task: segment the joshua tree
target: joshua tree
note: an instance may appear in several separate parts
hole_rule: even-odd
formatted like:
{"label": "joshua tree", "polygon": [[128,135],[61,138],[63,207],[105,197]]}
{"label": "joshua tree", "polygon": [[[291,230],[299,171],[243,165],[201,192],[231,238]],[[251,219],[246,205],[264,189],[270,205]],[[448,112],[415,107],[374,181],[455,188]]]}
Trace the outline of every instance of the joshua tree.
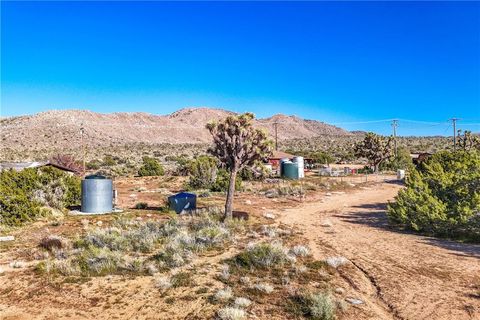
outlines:
{"label": "joshua tree", "polygon": [[474,149],[480,150],[480,136],[474,135],[473,136],[471,131],[465,130],[462,136],[462,130],[458,130],[457,146],[462,150],[467,151]]}
{"label": "joshua tree", "polygon": [[255,114],[249,113],[236,116],[230,116],[219,122],[212,122],[207,125],[207,128],[213,136],[213,145],[208,152],[217,157],[222,164],[229,170],[230,176],[225,207],[225,218],[230,219],[232,215],[233,198],[235,189],[235,184],[237,173],[246,166],[253,165],[255,161],[263,159],[271,153],[272,147],[272,142],[268,140],[265,132],[253,127],[252,122]]}
{"label": "joshua tree", "polygon": [[370,132],[365,136],[364,140],[357,143],[354,150],[357,157],[362,157],[366,158],[374,169],[375,172],[378,172],[379,165],[384,161],[388,159],[392,156],[392,147],[393,137],[384,137],[371,132]]}

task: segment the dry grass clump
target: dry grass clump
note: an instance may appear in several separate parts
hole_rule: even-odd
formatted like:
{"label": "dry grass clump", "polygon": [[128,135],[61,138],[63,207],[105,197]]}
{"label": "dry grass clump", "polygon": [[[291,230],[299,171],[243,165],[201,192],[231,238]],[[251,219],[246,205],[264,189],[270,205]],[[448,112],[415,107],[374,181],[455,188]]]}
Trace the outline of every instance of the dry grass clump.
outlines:
{"label": "dry grass clump", "polygon": [[231,288],[230,287],[226,287],[224,288],[219,290],[215,293],[214,298],[217,301],[222,302],[226,302],[232,299],[233,297],[233,292]]}
{"label": "dry grass clump", "polygon": [[279,267],[284,265],[289,261],[288,254],[288,250],[283,247],[280,242],[274,242],[272,243],[258,243],[253,245],[249,245],[246,250],[241,253],[236,257],[235,262],[239,265],[243,267],[254,268],[264,268]]}
{"label": "dry grass clump", "polygon": [[242,309],[234,307],[227,307],[220,309],[218,312],[218,317],[222,320],[241,320],[246,319],[246,312]]}
{"label": "dry grass clump", "polygon": [[310,255],[310,249],[306,246],[300,245],[296,245],[290,249],[290,253],[296,256],[303,257]]}
{"label": "dry grass clump", "polygon": [[159,289],[160,291],[165,292],[171,288],[172,286],[172,285],[170,277],[166,276],[160,276],[155,279],[155,287]]}
{"label": "dry grass clump", "polygon": [[253,286],[254,289],[259,291],[263,293],[269,294],[273,292],[274,291],[274,287],[271,285],[267,283],[258,283]]}
{"label": "dry grass clump", "polygon": [[290,296],[289,301],[286,306],[287,311],[291,312],[296,316],[302,316],[316,320],[334,320],[336,317],[336,313],[338,304],[333,297],[329,293],[321,292],[311,293],[313,292],[300,292]]}
{"label": "dry grass clump", "polygon": [[209,215],[204,215],[198,218],[195,218],[186,223],[174,224],[167,223],[166,228],[168,232],[163,240],[163,248],[153,257],[160,269],[165,269],[182,266],[192,260],[195,254],[199,254],[206,251],[214,249],[223,249],[227,243],[233,240],[235,227],[228,228],[229,226]]}
{"label": "dry grass clump", "polygon": [[252,302],[247,298],[241,297],[237,297],[236,299],[235,297],[234,304],[235,306],[241,308],[246,308],[250,306]]}
{"label": "dry grass clump", "polygon": [[[86,234],[80,237],[74,242],[73,249],[67,250],[57,248],[65,248],[64,242],[61,238],[50,237],[41,242],[42,247],[48,249],[54,254],[53,258],[40,263],[36,270],[50,274],[89,276],[94,276],[119,273],[152,274],[169,269],[182,266],[191,261],[194,256],[213,249],[223,249],[233,238],[235,233],[229,226],[236,230],[235,222],[231,222],[228,226],[217,219],[217,215],[206,214],[186,219],[171,219],[165,223],[152,221],[143,222],[125,218],[114,221],[111,226],[105,227],[87,228]],[[138,252],[145,253],[138,258]]]}
{"label": "dry grass clump", "polygon": [[348,259],[347,259],[344,257],[330,257],[325,260],[325,261],[330,267],[337,268],[348,263]]}

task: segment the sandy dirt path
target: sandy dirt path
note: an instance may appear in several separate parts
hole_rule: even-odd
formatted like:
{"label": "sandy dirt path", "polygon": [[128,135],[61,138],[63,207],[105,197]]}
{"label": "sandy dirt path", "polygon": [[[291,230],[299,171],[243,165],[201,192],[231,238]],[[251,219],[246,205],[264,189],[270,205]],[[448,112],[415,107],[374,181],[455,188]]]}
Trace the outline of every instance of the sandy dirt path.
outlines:
{"label": "sandy dirt path", "polygon": [[386,203],[393,198],[401,187],[396,184],[385,182],[368,187],[364,187],[348,193],[333,193],[320,201],[305,203],[295,208],[278,211],[279,221],[298,228],[309,241],[315,256],[320,259],[330,256],[344,256],[351,261],[356,272],[344,275],[350,286],[349,290],[364,300],[365,304],[358,307],[367,309],[367,318],[378,319],[480,319],[480,245],[464,244],[401,232],[389,228],[385,216]]}

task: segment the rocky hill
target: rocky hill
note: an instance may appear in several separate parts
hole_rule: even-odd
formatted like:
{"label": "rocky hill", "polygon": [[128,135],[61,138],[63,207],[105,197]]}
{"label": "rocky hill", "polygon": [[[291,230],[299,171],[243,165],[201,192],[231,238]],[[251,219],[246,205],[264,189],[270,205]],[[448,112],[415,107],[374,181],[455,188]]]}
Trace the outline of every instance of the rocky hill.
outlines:
{"label": "rocky hill", "polygon": [[[150,144],[170,143],[174,144],[183,143],[207,143],[211,141],[210,135],[205,128],[206,123],[212,120],[223,118],[234,113],[222,109],[204,108],[186,108],[168,115],[156,115],[138,112],[134,113],[115,113],[105,114],[82,110],[58,110],[44,112],[33,115],[4,118],[0,120],[1,129],[0,138],[2,142],[1,149],[20,150],[70,149],[79,145],[81,141],[80,129],[84,127],[84,137],[86,145],[93,147],[135,144],[141,143]],[[278,123],[278,136],[280,140],[300,138],[309,138],[322,135],[350,135],[350,133],[340,128],[313,120],[307,120],[292,116],[279,115],[257,120],[255,125],[266,129],[272,135],[274,131],[274,122]]]}

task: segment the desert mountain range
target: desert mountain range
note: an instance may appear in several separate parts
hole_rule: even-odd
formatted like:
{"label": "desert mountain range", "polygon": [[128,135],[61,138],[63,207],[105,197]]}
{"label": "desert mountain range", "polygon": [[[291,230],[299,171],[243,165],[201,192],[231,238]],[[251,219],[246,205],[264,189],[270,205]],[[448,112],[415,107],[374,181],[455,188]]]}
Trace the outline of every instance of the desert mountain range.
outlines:
{"label": "desert mountain range", "polygon": [[[108,146],[121,144],[138,143],[154,144],[161,143],[207,143],[212,140],[205,126],[209,121],[223,118],[234,113],[223,109],[207,108],[186,108],[167,115],[156,115],[142,112],[128,113],[112,113],[106,114],[83,110],[54,110],[30,115],[5,118],[0,120],[1,130],[0,136],[2,143],[1,148],[39,150],[51,147],[68,149],[80,143],[81,139],[80,129],[83,125],[86,144],[90,146]],[[279,140],[316,137],[322,135],[351,135],[349,131],[315,120],[308,120],[293,116],[278,114],[271,117],[255,120],[255,126],[266,129],[272,137],[275,129],[273,123],[278,122],[278,136]]]}

